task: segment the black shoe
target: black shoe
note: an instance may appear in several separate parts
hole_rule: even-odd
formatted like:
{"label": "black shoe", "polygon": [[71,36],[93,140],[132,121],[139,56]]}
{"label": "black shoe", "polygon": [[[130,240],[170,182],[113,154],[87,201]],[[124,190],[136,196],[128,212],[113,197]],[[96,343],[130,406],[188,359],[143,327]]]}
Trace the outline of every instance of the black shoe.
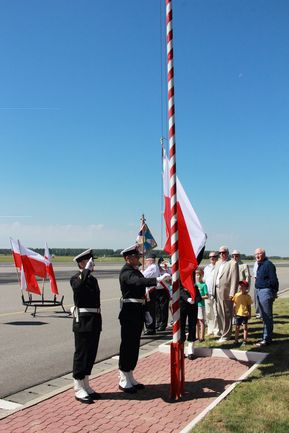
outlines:
{"label": "black shoe", "polygon": [[80,402],[85,404],[89,404],[93,403],[93,399],[89,396],[82,398],[76,397],[75,395],[75,399]]}
{"label": "black shoe", "polygon": [[137,393],[137,389],[135,387],[125,388],[124,388],[119,385],[119,390],[123,391],[124,392],[129,394],[133,394]]}
{"label": "black shoe", "polygon": [[132,386],[137,390],[141,390],[145,389],[145,385],[140,383],[137,384]]}
{"label": "black shoe", "polygon": [[197,357],[193,354],[189,354],[188,357],[189,360],[193,360]]}
{"label": "black shoe", "polygon": [[166,329],[166,326],[160,326],[157,330],[162,332],[163,331],[167,330]]}
{"label": "black shoe", "polygon": [[102,398],[100,394],[96,392],[92,392],[94,393],[89,394],[89,397],[93,400],[98,400]]}
{"label": "black shoe", "polygon": [[146,330],[144,333],[144,335],[155,335],[156,333],[156,331],[154,330]]}

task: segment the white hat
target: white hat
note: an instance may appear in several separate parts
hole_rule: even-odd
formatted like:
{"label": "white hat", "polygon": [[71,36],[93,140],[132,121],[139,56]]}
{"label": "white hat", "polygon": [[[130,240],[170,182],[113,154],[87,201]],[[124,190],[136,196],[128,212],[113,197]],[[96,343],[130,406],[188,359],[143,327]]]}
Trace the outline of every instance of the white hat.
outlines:
{"label": "white hat", "polygon": [[237,250],[233,250],[231,255],[240,255],[240,252]]}
{"label": "white hat", "polygon": [[138,244],[135,244],[121,251],[121,253],[125,258],[125,256],[134,255],[141,255],[141,252],[139,250]]}
{"label": "white hat", "polygon": [[84,251],[75,257],[74,256],[73,261],[79,263],[80,261],[90,259],[92,256],[93,258],[93,250],[91,249],[89,249]]}

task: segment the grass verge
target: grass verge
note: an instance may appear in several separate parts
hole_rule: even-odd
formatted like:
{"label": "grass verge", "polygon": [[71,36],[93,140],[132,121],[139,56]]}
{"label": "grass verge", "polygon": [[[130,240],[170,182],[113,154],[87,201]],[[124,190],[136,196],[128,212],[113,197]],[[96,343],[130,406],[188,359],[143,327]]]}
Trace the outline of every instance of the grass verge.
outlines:
{"label": "grass verge", "polygon": [[[249,337],[250,343],[243,350],[262,351],[270,354],[257,369],[245,380],[232,391],[216,408],[211,411],[207,417],[191,431],[195,433],[289,433],[289,298],[275,300],[274,306],[274,342],[261,350],[253,346],[260,339],[262,330],[262,323],[254,319],[250,321]],[[201,345],[208,347],[237,348],[232,344],[226,344],[218,345],[214,339],[208,339]]]}

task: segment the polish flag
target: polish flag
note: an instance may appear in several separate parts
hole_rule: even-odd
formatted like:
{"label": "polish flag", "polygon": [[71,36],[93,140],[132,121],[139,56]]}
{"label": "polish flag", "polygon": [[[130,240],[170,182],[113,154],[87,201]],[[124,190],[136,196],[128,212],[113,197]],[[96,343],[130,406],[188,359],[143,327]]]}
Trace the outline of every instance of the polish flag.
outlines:
{"label": "polish flag", "polygon": [[57,295],[59,294],[55,276],[53,266],[51,261],[51,257],[49,249],[47,244],[45,241],[45,251],[44,255],[47,262],[47,266],[46,264],[47,269],[47,273],[48,277],[49,277],[51,290],[53,294]]}
{"label": "polish flag", "polygon": [[11,238],[10,239],[11,248],[13,259],[14,259],[15,267],[19,270],[21,270],[22,266],[21,255],[19,249],[19,247],[17,242]]}
{"label": "polish flag", "polygon": [[17,243],[10,238],[10,239],[15,266],[19,269],[21,269],[21,262],[23,262],[22,258],[22,254],[25,255],[30,262],[32,268],[35,275],[40,276],[38,277],[46,278],[47,272],[46,268],[47,262],[45,258],[41,255],[32,250],[25,247],[25,246],[21,245],[21,249],[22,253],[21,255],[17,246]]}
{"label": "polish flag", "polygon": [[[26,290],[29,292],[35,293],[36,294],[41,295],[41,292],[38,284],[35,277],[33,267],[29,258],[26,254],[26,248],[21,245],[19,241],[18,242],[18,250],[20,254],[21,258],[22,265],[22,269],[24,272],[25,279],[25,283],[27,286]],[[23,283],[22,278],[23,280],[22,273],[21,275],[21,289]]]}
{"label": "polish flag", "polygon": [[16,268],[20,273],[20,286],[21,290],[27,290],[27,285],[24,270],[22,264],[21,256],[19,248],[18,242],[17,242],[11,238],[10,239],[11,249],[14,262]]}
{"label": "polish flag", "polygon": [[[181,283],[190,293],[194,300],[196,293],[192,276],[193,271],[197,268],[199,263],[198,258],[204,250],[206,241],[206,235],[198,218],[178,178],[176,182],[177,196],[178,237],[179,259],[180,277]],[[171,240],[170,229],[171,221],[170,198],[170,186],[169,161],[164,150],[163,157],[163,174],[164,206],[164,217],[165,221],[167,238],[164,250],[170,254],[171,254]]]}

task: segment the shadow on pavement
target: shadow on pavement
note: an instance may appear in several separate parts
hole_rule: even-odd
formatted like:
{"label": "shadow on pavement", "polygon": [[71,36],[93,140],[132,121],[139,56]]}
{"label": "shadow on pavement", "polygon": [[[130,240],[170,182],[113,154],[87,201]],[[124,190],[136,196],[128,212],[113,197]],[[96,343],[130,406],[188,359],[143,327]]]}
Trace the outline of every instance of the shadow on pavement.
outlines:
{"label": "shadow on pavement", "polygon": [[14,322],[7,322],[3,324],[6,325],[23,326],[36,326],[45,325],[49,324],[47,322],[33,321],[16,321]]}
{"label": "shadow on pavement", "polygon": [[232,384],[235,381],[213,378],[208,378],[193,382],[185,382],[184,394],[180,400],[172,400],[170,397],[170,384],[168,383],[153,385],[155,384],[147,384],[145,389],[137,392],[136,394],[128,394],[121,392],[107,392],[101,393],[102,400],[133,400],[142,401],[153,400],[161,398],[165,403],[175,403],[204,398],[218,397],[219,395],[223,393],[227,386]]}

